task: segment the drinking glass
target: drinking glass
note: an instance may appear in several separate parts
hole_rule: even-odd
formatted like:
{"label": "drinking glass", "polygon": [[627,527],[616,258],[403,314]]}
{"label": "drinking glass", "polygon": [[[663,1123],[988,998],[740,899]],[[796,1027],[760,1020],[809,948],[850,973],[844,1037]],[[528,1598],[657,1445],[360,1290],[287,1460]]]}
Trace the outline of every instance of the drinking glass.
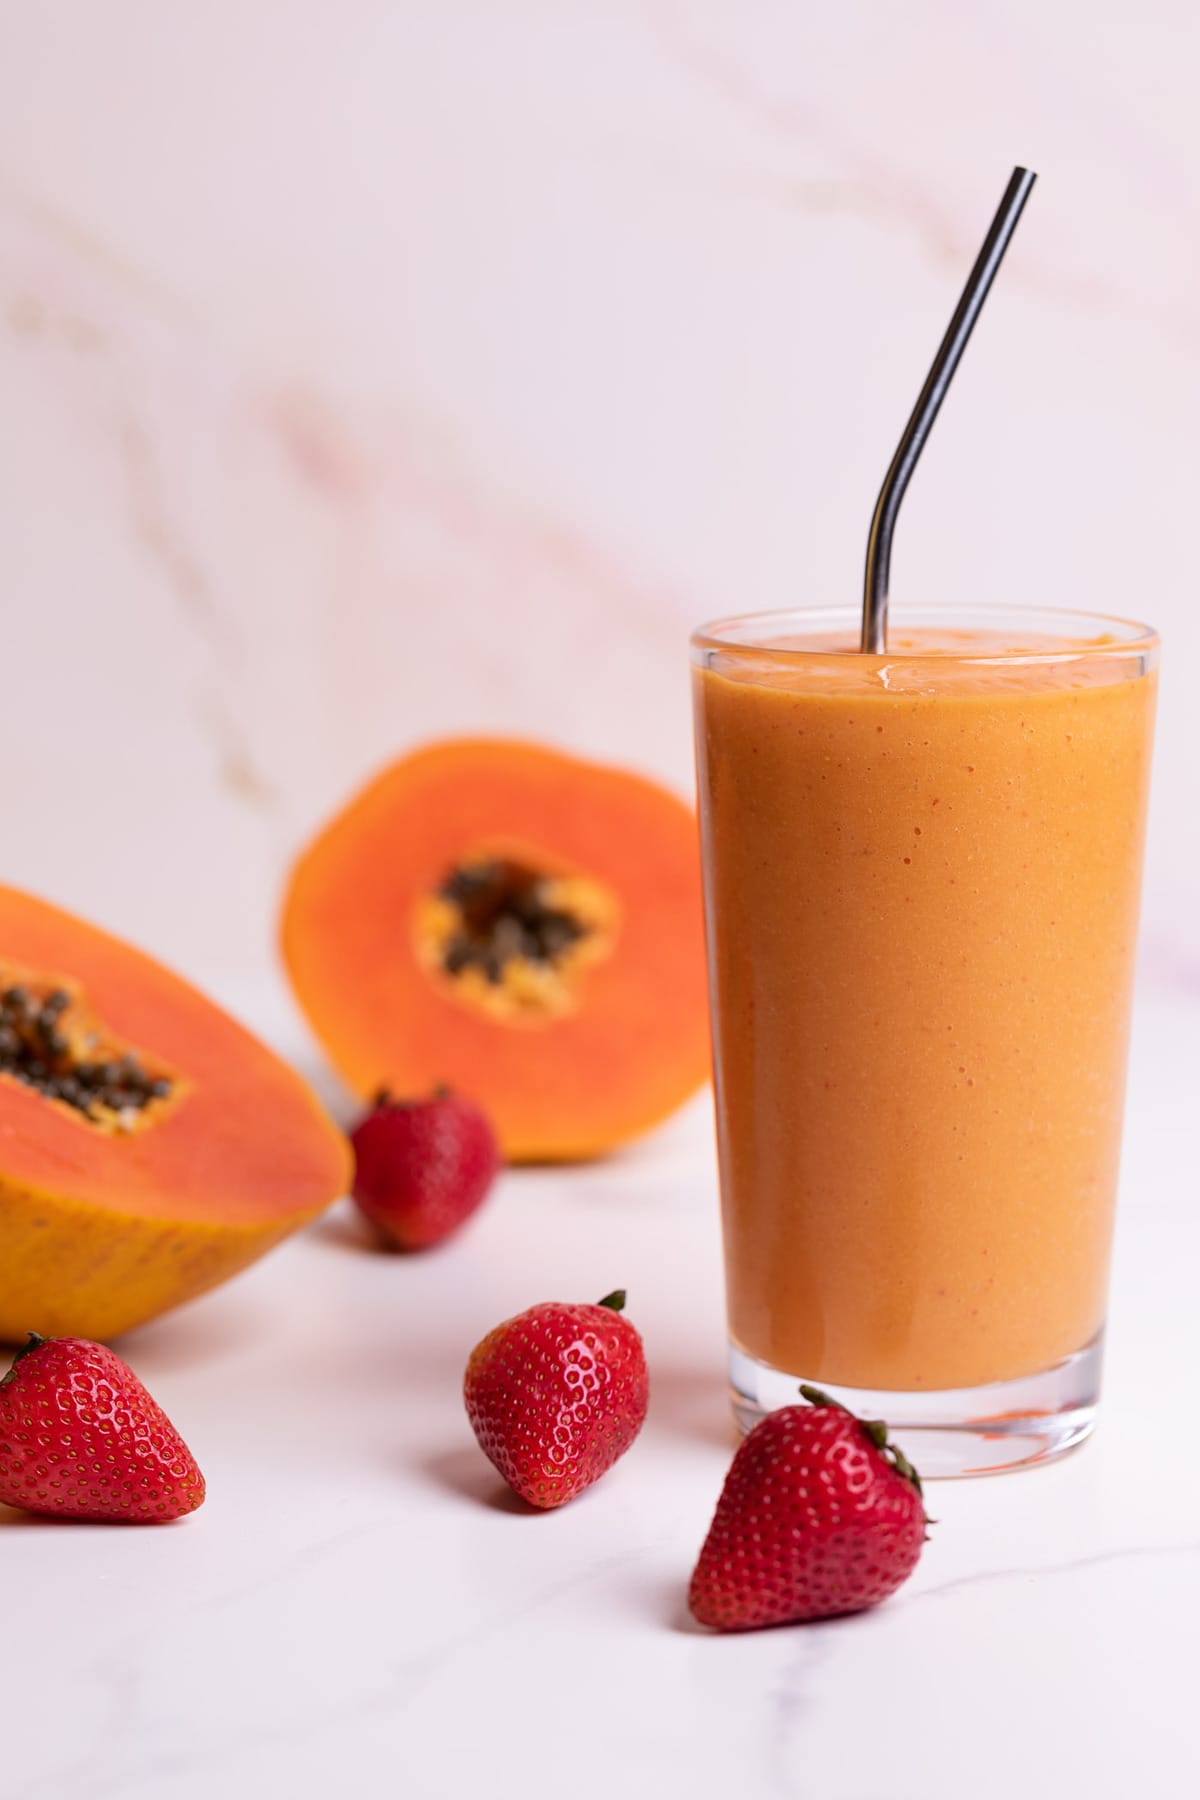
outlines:
{"label": "drinking glass", "polygon": [[814,1382],[864,1415],[884,1418],[924,1474],[969,1474],[1042,1461],[1081,1441],[1096,1419],[1120,1140],[1158,656],[1157,636],[1139,623],[1062,611],[982,607],[909,609],[894,621],[886,655],[860,654],[858,614],[836,609],[750,615],[703,626],[691,640],[733,1406],[743,1430]]}

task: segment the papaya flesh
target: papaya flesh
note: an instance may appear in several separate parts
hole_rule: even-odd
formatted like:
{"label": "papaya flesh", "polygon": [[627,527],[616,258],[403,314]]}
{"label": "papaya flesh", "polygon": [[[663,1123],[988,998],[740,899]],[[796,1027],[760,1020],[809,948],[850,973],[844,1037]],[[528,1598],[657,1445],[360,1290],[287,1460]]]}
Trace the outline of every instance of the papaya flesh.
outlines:
{"label": "papaya flesh", "polygon": [[205,997],[155,961],[123,942],[25,893],[0,886],[0,1341],[21,1342],[29,1331],[106,1341],[220,1283],[251,1262],[345,1191],[349,1176],[349,1146],[300,1077]]}
{"label": "papaya flesh", "polygon": [[403,1097],[445,1082],[487,1110],[509,1161],[576,1160],[604,1152],[659,1123],[708,1078],[710,1063],[697,835],[694,814],[681,800],[651,780],[524,741],[455,738],[426,745],[388,767],[344,808],[297,859],[285,898],[281,946],[295,994],[333,1064],[356,1094],[365,1099],[384,1087]]}

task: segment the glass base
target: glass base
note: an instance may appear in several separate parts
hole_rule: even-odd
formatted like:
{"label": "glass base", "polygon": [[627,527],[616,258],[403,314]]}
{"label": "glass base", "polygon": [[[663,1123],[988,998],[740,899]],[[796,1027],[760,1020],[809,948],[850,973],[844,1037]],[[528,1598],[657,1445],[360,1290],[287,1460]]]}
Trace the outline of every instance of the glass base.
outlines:
{"label": "glass base", "polygon": [[1102,1332],[1080,1351],[1042,1371],[1015,1379],[967,1388],[920,1391],[876,1390],[836,1385],[801,1374],[790,1374],[751,1358],[734,1343],[729,1344],[730,1391],[735,1419],[741,1432],[748,1432],[770,1411],[799,1402],[799,1383],[809,1380],[862,1417],[884,1419],[892,1439],[899,1444],[924,1479],[963,1477],[1002,1472],[1048,1462],[1075,1447],[1091,1433],[1097,1416],[1103,1345]]}

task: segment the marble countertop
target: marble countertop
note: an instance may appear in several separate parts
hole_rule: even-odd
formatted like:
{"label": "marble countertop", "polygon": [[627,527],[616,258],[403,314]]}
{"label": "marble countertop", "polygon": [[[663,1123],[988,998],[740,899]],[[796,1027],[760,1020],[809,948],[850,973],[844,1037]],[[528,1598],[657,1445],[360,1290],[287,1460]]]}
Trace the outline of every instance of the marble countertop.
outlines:
{"label": "marble countertop", "polygon": [[[733,1446],[722,1378],[720,1274],[707,1106],[700,1103],[633,1155],[578,1170],[510,1172],[476,1225],[443,1251],[408,1260],[371,1253],[344,1207],[227,1288],[125,1340],[125,1352],[191,1442],[210,1484],[204,1511],[175,1527],[131,1531],[36,1522],[0,1507],[6,1658],[1,1791],[5,1800],[210,1800],[211,1795],[518,1796],[551,1789],[577,1797],[747,1794],[821,1800],[1189,1791],[1198,1756],[1191,1707],[1200,1631],[1199,1455],[1191,1428],[1200,1338],[1193,1301],[1200,1240],[1190,1118],[1200,1078],[1196,1001],[1143,994],[1135,1051],[1105,1410],[1094,1441],[1054,1468],[934,1487],[935,1531],[912,1582],[878,1611],[828,1624],[716,1639],[688,1622],[683,1593]],[[632,1452],[600,1485],[558,1514],[532,1515],[511,1499],[475,1445],[460,1404],[460,1376],[469,1347],[495,1321],[542,1297],[593,1298],[620,1282],[646,1340],[654,1390],[648,1424]]]}

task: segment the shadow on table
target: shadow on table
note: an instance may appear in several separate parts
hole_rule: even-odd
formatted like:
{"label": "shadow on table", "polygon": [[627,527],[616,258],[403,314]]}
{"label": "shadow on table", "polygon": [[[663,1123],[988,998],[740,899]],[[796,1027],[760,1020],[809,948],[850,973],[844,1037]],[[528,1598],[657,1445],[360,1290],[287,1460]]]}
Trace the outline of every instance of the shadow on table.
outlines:
{"label": "shadow on table", "polygon": [[717,1447],[727,1452],[731,1459],[739,1440],[731,1412],[727,1387],[719,1369],[690,1364],[675,1365],[651,1362],[648,1423],[655,1432]]}
{"label": "shadow on table", "polygon": [[114,1340],[115,1351],[133,1365],[141,1378],[151,1385],[156,1377],[238,1358],[270,1334],[272,1323],[268,1314],[250,1296],[225,1293],[198,1296],[195,1301],[135,1329]]}
{"label": "shadow on table", "polygon": [[365,1251],[386,1253],[380,1235],[354,1206],[344,1202],[328,1211],[309,1227],[309,1234],[331,1248],[360,1255]]}
{"label": "shadow on table", "polygon": [[0,1530],[24,1527],[52,1532],[118,1531],[126,1534],[147,1531],[157,1534],[168,1532],[186,1525],[188,1518],[164,1521],[148,1520],[129,1522],[117,1519],[81,1519],[32,1513],[0,1503]]}
{"label": "shadow on table", "polygon": [[28,1513],[0,1504],[0,1529],[22,1527],[41,1527],[49,1529],[58,1528],[67,1522]]}
{"label": "shadow on table", "polygon": [[496,1511],[526,1517],[541,1516],[538,1509],[527,1504],[503,1480],[477,1447],[468,1445],[438,1452],[415,1464],[418,1471],[441,1490]]}
{"label": "shadow on table", "polygon": [[691,1568],[690,1563],[681,1567],[678,1580],[662,1580],[640,1586],[636,1595],[637,1609],[654,1624],[673,1633],[709,1641],[715,1644],[733,1645],[753,1638],[790,1632],[804,1634],[809,1638],[843,1634],[848,1636],[871,1626],[873,1609],[800,1623],[795,1621],[757,1628],[749,1631],[719,1631],[699,1623],[689,1611],[687,1597]]}

